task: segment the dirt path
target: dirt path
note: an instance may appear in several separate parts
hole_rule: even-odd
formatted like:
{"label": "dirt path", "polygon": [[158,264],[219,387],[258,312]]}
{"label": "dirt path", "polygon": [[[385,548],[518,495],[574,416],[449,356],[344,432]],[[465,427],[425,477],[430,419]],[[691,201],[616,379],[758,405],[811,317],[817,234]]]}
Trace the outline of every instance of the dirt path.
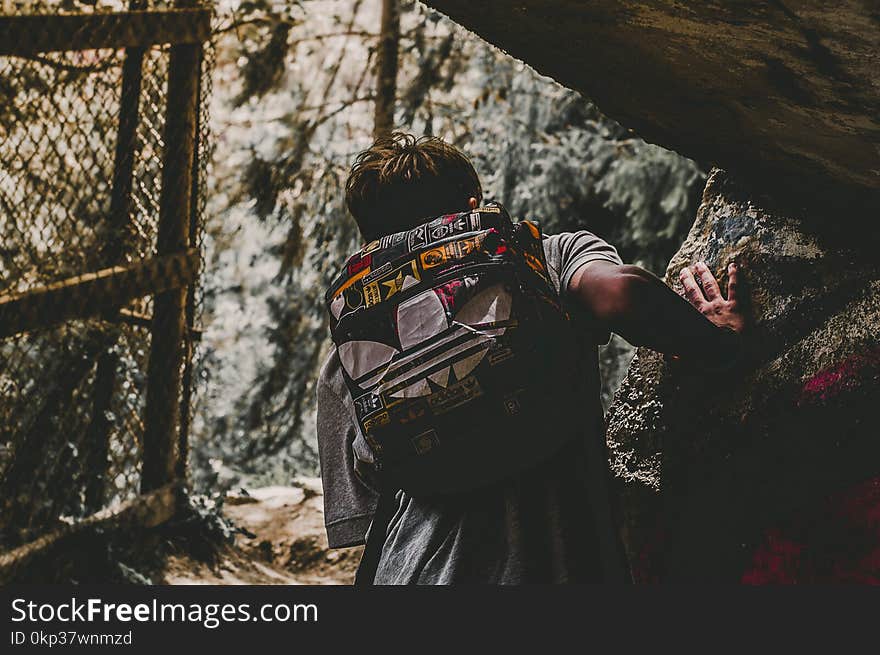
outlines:
{"label": "dirt path", "polygon": [[351,584],[362,548],[328,550],[323,523],[323,498],[319,478],[298,479],[293,487],[280,486],[250,489],[244,494],[228,497],[223,512],[238,526],[248,531],[252,536],[238,535],[234,545],[223,550],[216,566],[211,567],[184,556],[173,556],[169,558],[162,577],[165,584]]}

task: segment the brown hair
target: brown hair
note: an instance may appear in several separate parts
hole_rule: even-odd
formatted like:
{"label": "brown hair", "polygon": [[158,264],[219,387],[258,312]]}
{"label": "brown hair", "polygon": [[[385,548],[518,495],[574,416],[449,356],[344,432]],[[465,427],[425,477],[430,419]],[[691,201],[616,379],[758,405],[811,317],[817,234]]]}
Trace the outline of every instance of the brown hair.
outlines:
{"label": "brown hair", "polygon": [[410,134],[396,132],[379,139],[368,149],[360,153],[353,164],[346,185],[346,203],[364,238],[370,240],[412,227],[427,219],[441,214],[467,210],[469,198],[482,199],[482,188],[474,167],[465,155],[455,147],[435,137],[417,138]]}

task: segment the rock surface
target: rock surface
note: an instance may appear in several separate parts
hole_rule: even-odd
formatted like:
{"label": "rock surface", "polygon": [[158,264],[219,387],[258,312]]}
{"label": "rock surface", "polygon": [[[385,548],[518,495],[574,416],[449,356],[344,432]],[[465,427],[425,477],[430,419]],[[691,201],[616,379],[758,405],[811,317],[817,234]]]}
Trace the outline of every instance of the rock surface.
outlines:
{"label": "rock surface", "polygon": [[[466,0],[427,0],[430,5],[545,74],[593,99],[604,112],[647,139],[703,162],[722,166],[755,185],[810,209],[851,207],[875,212],[880,206],[880,14],[875,6],[858,0],[824,3],[817,0],[683,3],[672,0],[623,1],[601,0],[487,0],[476,3]],[[853,213],[846,218],[854,219],[864,215]]]}
{"label": "rock surface", "polygon": [[858,238],[849,249],[829,237],[809,232],[799,217],[782,214],[765,199],[751,199],[723,171],[711,172],[694,227],[667,269],[667,282],[681,293],[678,270],[702,259],[719,275],[731,259],[740,263],[750,291],[754,325],[748,337],[748,353],[743,370],[723,375],[694,374],[670,368],[659,354],[640,348],[610,411],[608,435],[612,467],[621,487],[624,539],[637,581],[727,581],[762,582],[857,581],[880,582],[880,358],[880,263],[874,253],[858,249]]}

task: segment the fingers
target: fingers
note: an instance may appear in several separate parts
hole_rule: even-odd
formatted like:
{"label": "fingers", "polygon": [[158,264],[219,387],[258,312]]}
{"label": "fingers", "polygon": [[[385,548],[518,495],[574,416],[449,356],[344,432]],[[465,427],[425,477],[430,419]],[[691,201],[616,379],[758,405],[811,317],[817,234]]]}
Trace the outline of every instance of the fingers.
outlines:
{"label": "fingers", "polygon": [[685,295],[692,305],[698,307],[704,300],[703,294],[698,285],[690,268],[686,267],[680,271],[680,278],[684,288]]}
{"label": "fingers", "polygon": [[738,268],[735,262],[731,262],[728,266],[728,295],[727,299],[730,303],[736,300],[738,277]]}
{"label": "fingers", "polygon": [[698,262],[695,266],[696,271],[700,278],[705,296],[709,302],[721,296],[720,288],[714,276],[704,262]]}

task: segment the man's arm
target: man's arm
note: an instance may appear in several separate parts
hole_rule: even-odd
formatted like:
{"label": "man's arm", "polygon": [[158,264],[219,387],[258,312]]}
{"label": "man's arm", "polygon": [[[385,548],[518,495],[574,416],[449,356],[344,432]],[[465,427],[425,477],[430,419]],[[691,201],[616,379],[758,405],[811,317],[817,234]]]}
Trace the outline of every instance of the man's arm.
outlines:
{"label": "man's arm", "polygon": [[324,519],[330,548],[337,548],[362,544],[377,501],[377,494],[362,480],[358,447],[362,439],[353,418],[353,409],[340,398],[344,385],[338,356],[334,352],[327,360],[321,370],[317,384],[317,413],[316,426],[320,467],[324,492]]}
{"label": "man's arm", "polygon": [[[724,298],[711,271],[701,262],[690,269],[682,269],[681,276],[688,301],[684,300],[655,276],[642,268],[597,260],[585,264],[573,276],[568,288],[570,296],[584,305],[603,327],[618,334],[634,345],[647,347],[691,361],[702,361],[710,365],[723,363],[738,340],[730,331],[741,334],[747,322],[736,298],[737,270],[735,263],[729,265],[728,297]],[[694,273],[700,277],[703,289],[697,284]]]}

